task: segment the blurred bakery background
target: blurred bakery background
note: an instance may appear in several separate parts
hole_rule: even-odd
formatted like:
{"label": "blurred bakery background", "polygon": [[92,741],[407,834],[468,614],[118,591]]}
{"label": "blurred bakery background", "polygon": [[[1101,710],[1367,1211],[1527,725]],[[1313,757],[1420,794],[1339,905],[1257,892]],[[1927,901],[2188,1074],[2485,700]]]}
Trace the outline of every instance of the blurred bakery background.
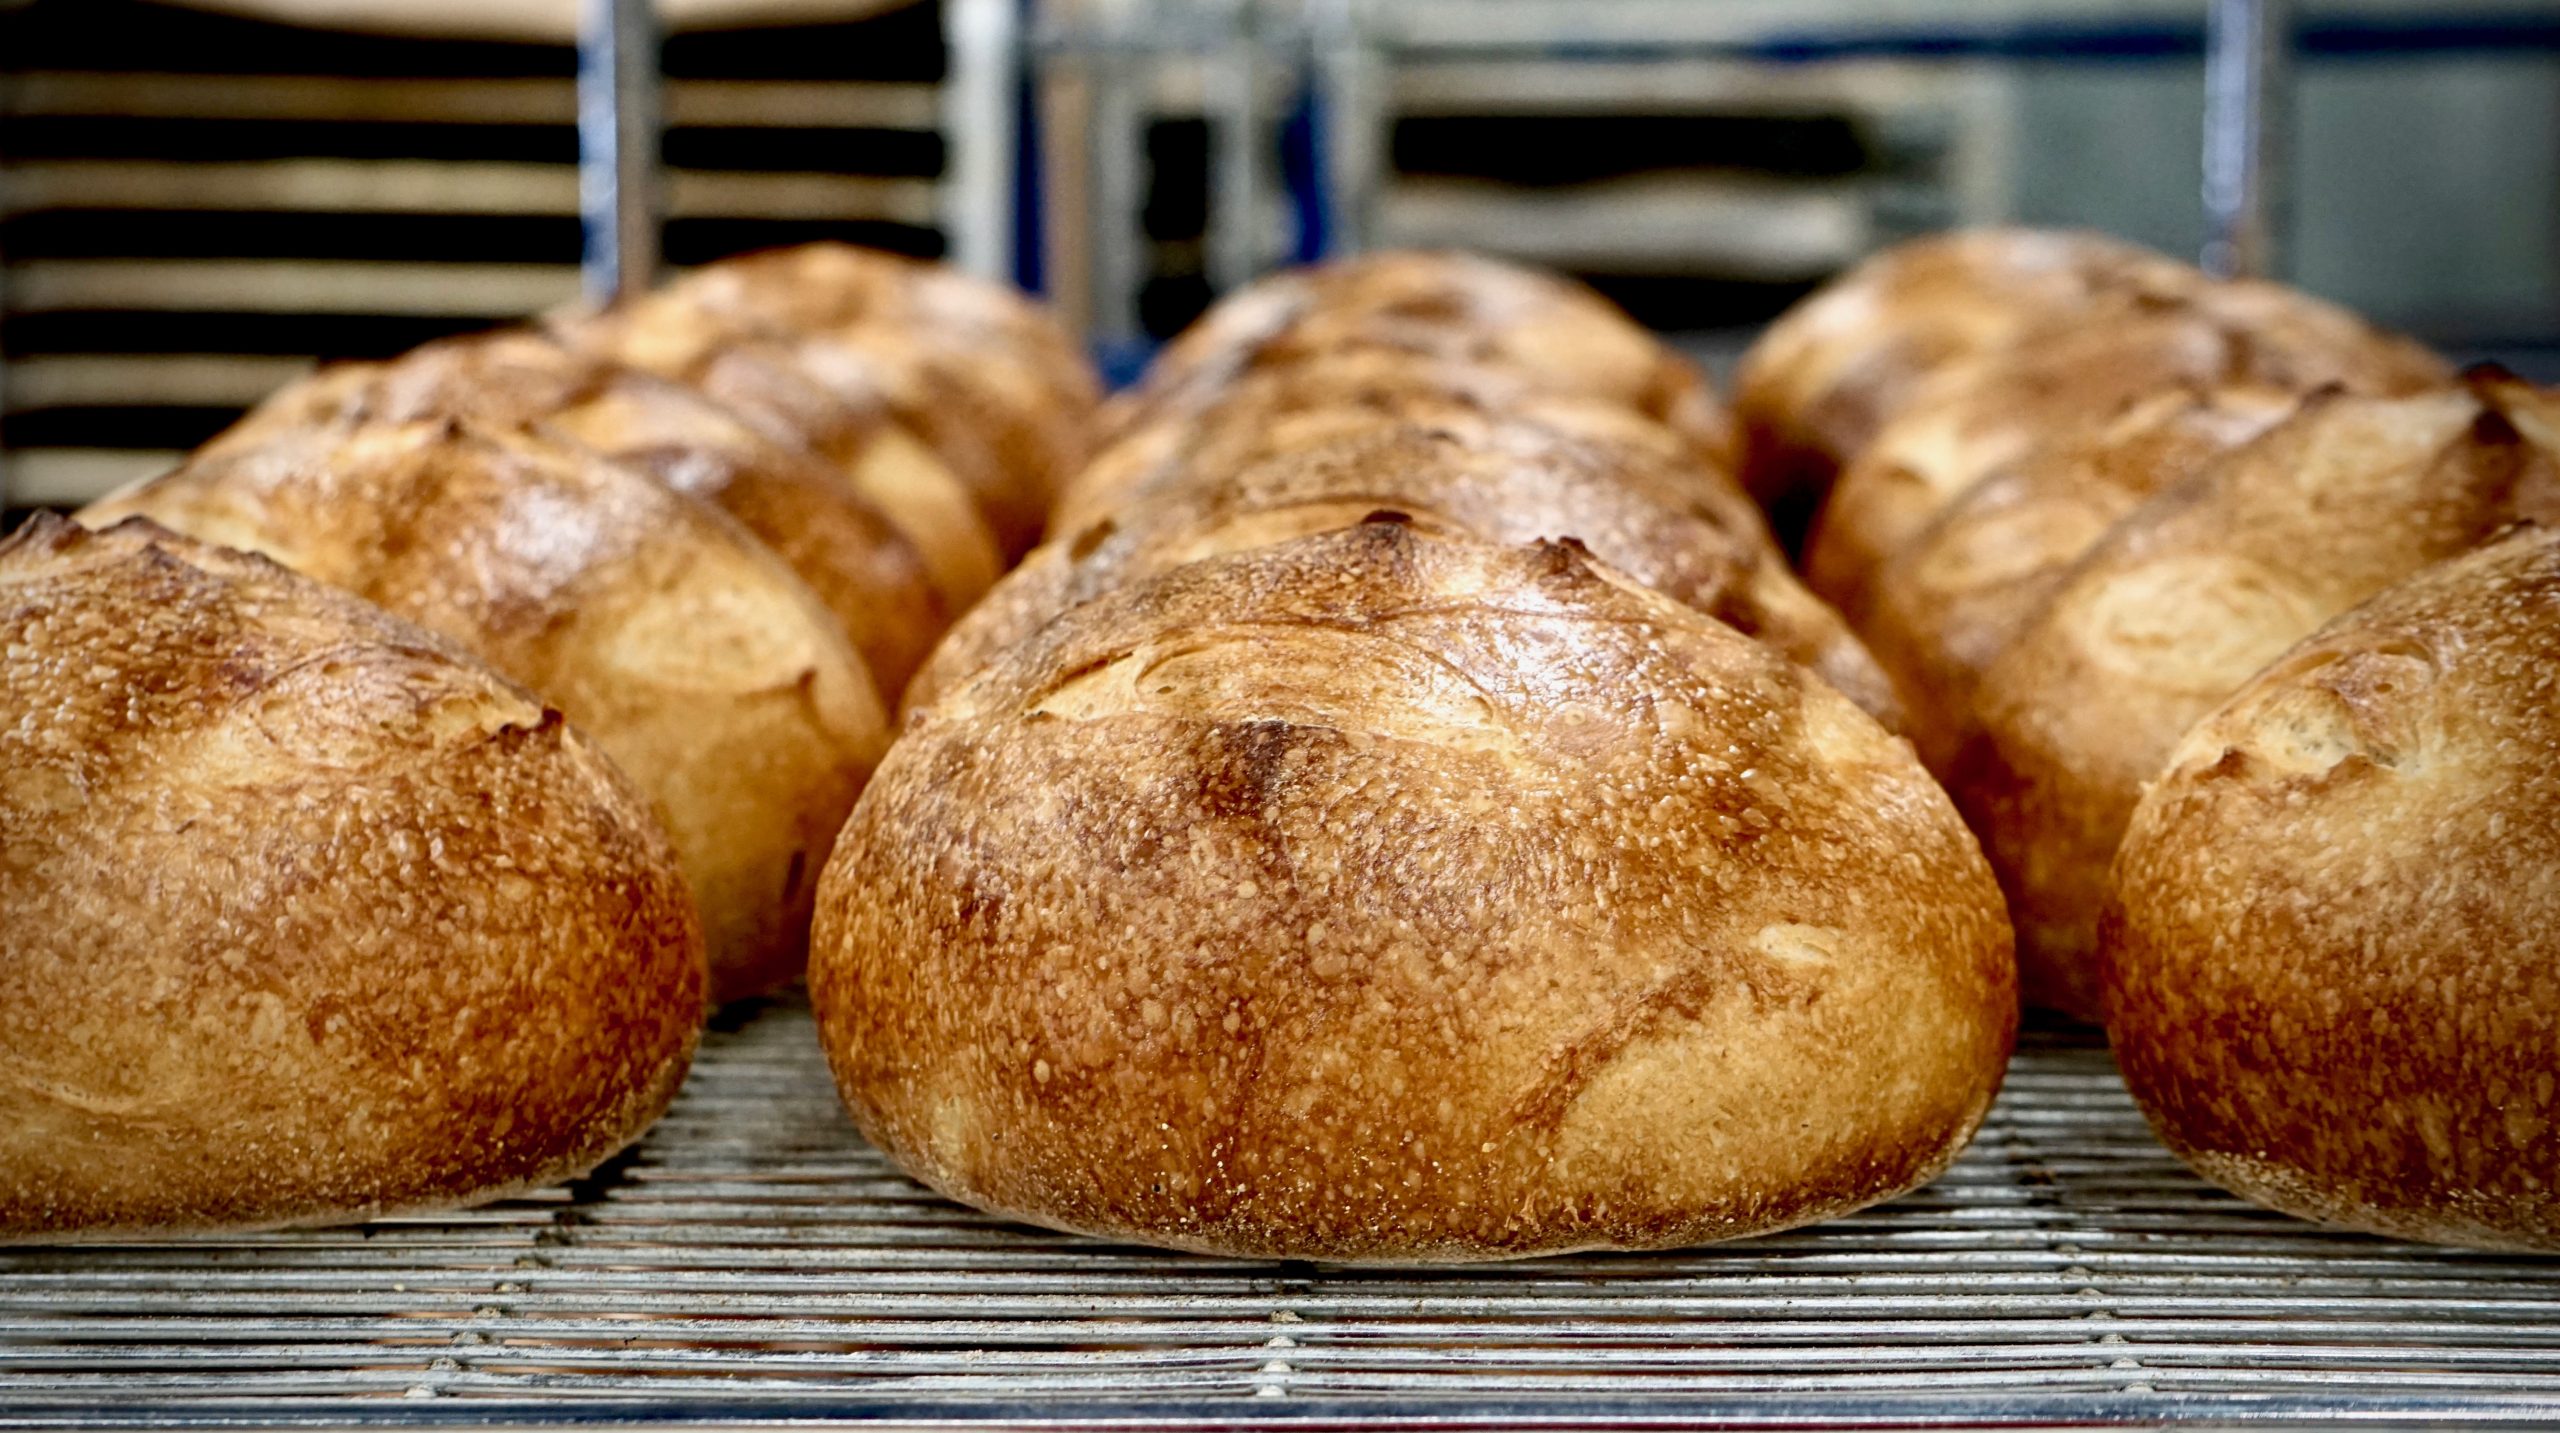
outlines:
{"label": "blurred bakery background", "polygon": [[[2001,220],[2093,226],[2187,255],[2202,246],[2206,0],[672,0],[662,7],[668,265],[824,236],[956,260],[1049,294],[1122,374],[1224,288],[1272,265],[1370,246],[1462,245],[1569,269],[1717,363],[1788,302],[1868,251],[1921,230]],[[0,0],[0,506],[71,505],[162,467],[317,359],[387,354],[569,300],[579,292],[576,0]],[[2457,352],[2560,377],[2560,25],[2555,0],[2328,0],[2265,7],[2290,25],[2269,194],[2285,277]]]}

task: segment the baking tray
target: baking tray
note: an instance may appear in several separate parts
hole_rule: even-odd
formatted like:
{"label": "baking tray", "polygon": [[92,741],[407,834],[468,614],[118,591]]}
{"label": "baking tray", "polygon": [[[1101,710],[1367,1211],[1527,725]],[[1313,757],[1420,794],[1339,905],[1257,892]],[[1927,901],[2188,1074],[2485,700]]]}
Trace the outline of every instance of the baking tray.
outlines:
{"label": "baking tray", "polygon": [[1653,1427],[2228,1421],[2560,1419],[2560,1262],[2418,1247],[2326,1230],[2251,1207],[2188,1175],[2146,1131],[2102,1047],[2085,1032],[2031,1029],[1981,1137],[1950,1173],[1910,1197],[1811,1229],[1695,1251],[1387,1271],[1213,1259],[1085,1240],[990,1219],[931,1196],[861,1143],[834,1099],[803,1003],[789,999],[723,1015],[671,1115],[637,1148],[577,1185],[473,1211],[344,1229],[121,1246],[0,1249],[0,1426],[741,1424],[861,1416],[896,1426]]}

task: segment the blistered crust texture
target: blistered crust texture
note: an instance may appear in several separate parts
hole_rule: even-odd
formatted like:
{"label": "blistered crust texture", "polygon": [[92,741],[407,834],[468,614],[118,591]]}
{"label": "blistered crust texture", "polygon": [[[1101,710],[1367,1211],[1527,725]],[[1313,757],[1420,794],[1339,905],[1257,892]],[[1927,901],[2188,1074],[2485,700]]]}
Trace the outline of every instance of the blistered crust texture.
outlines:
{"label": "blistered crust texture", "polygon": [[204,540],[258,551],[453,639],[560,708],[636,782],[665,822],[701,903],[719,999],[751,994],[789,981],[801,964],[817,871],[888,735],[880,701],[849,642],[806,586],[731,518],[637,473],[545,438],[446,420],[373,424],[290,435],[241,451],[218,452],[88,509],[84,522],[140,514]]}
{"label": "blistered crust texture", "polygon": [[[1003,555],[1016,556],[1037,541],[1048,504],[1082,456],[1100,387],[1082,353],[1054,321],[1018,294],[948,268],[840,244],[819,243],[747,256],[704,267],[590,325],[572,326],[572,337],[656,372],[690,371],[726,397],[732,386],[718,375],[720,354],[734,346],[773,345],[789,352],[793,381],[810,381],[833,400],[913,434],[963,487]],[[749,379],[746,390],[773,386]]]}
{"label": "blistered crust texture", "polygon": [[1847,463],[1812,532],[1805,554],[1807,582],[1856,624],[1865,625],[1876,599],[1879,571],[1968,490],[2046,445],[2071,441],[2118,419],[2128,406],[2170,387],[2244,385],[2304,394],[2334,385],[2381,397],[2411,394],[2447,386],[2455,376],[2440,357],[2315,298],[2271,284],[2208,282],[2191,286],[2116,289],[2064,326],[2039,331],[1936,371]]}
{"label": "blistered crust texture", "polygon": [[1990,227],[1951,232],[1895,246],[1855,266],[1772,323],[1745,355],[1735,374],[1734,405],[1743,445],[1743,480],[1751,494],[1775,508],[1806,508],[1936,373],[2014,345],[2029,335],[2067,325],[2129,292],[2172,294],[2202,281],[2202,274],[2156,253],[2093,233]]}
{"label": "blistered crust texture", "polygon": [[846,631],[885,698],[894,700],[949,620],[922,553],[888,515],[815,454],[767,435],[699,392],[564,344],[536,330],[518,328],[443,340],[384,364],[336,366],[279,392],[215,441],[221,450],[240,450],[328,426],[456,419],[574,444],[657,479],[668,488],[719,506],[784,559]]}
{"label": "blistered crust texture", "polygon": [[2529,527],[2404,582],[2325,626],[2190,730],[2130,820],[2101,937],[2109,1029],[2127,1079],[2162,1138],[2205,1175],[2250,1198],[2308,1217],[2403,1237],[2500,1248],[2560,1249],[2560,539],[2560,532]]}
{"label": "blistered crust texture", "polygon": [[1267,276],[1228,295],[1163,349],[1136,388],[1103,406],[1100,427],[1106,440],[1143,421],[1202,410],[1218,402],[1238,379],[1257,371],[1330,365],[1361,354],[1395,353],[1454,362],[1520,376],[1544,391],[1608,400],[1678,429],[1729,463],[1735,447],[1730,418],[1699,372],[1599,294],[1564,277],[1472,254],[1438,251],[1385,251]]}
{"label": "blistered crust texture", "polygon": [[689,1061],[705,995],[702,938],[673,855],[637,793],[550,708],[434,636],[271,564],[128,523],[97,535],[41,518],[0,545],[0,995],[0,1239],[190,1231],[328,1222],[474,1202],[584,1172],[630,1141],[667,1105]]}
{"label": "blistered crust texture", "polygon": [[1597,567],[1573,544],[1504,548],[1433,538],[1386,520],[1185,566],[1073,608],[911,721],[847,828],[823,881],[810,984],[832,1068],[863,1130],[927,1183],[980,1207],[1058,1227],[1237,1255],[1458,1261],[1582,1248],[1691,1245],[1825,1218],[1917,1185],[1952,1160],[1994,1095],[2014,1031],[2016,988],[1998,895],[1971,839],[1906,748],[1836,692],[1766,649]]}
{"label": "blistered crust texture", "polygon": [[2480,393],[2457,388],[2396,400],[2322,394],[2269,433],[2153,497],[2119,522],[2074,565],[2039,612],[1984,671],[1977,690],[1976,727],[1957,757],[1950,787],[1979,834],[2009,896],[2029,999],[2094,1018],[2098,1002],[2092,947],[2110,863],[2143,784],[2156,776],[2180,734],[2266,665],[2329,618],[2428,565],[2466,551],[2521,517],[2560,517],[2560,463]]}
{"label": "blistered crust texture", "polygon": [[1671,458],[1524,419],[1454,414],[1416,403],[1411,420],[1376,415],[1242,468],[1169,474],[1137,501],[1036,551],[946,640],[908,696],[913,705],[927,702],[1070,606],[1141,578],[1201,558],[1355,524],[1373,511],[1392,511],[1427,531],[1506,544],[1573,536],[1611,567],[1806,664],[1887,724],[1900,722],[1891,684],[1837,616],[1796,581],[1747,499],[1721,482],[1694,478]]}

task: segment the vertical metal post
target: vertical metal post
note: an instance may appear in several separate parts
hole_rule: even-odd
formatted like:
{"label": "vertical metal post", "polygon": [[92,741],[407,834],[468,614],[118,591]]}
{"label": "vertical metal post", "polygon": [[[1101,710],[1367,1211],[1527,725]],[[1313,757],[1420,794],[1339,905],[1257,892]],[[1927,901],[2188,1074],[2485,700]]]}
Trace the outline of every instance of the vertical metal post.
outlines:
{"label": "vertical metal post", "polygon": [[1210,55],[1204,57],[1206,108],[1212,113],[1216,141],[1205,259],[1208,279],[1214,291],[1225,293],[1251,280],[1263,261],[1262,191],[1268,139],[1259,109],[1261,69],[1254,0],[1227,0],[1217,7],[1218,26]]}
{"label": "vertical metal post", "polygon": [[1384,139],[1389,125],[1381,59],[1358,0],[1312,0],[1309,7],[1318,134],[1319,191],[1327,210],[1324,226],[1330,257],[1355,254],[1372,244],[1384,164]]}
{"label": "vertical metal post", "polygon": [[943,121],[950,155],[943,184],[943,220],[952,261],[972,273],[1009,282],[1014,274],[1012,210],[1016,189],[1015,165],[1020,119],[1017,110],[1020,40],[1016,0],[947,0],[942,10],[951,71],[943,90]]}
{"label": "vertical metal post", "polygon": [[1160,5],[1151,2],[1099,7],[1092,13],[1097,25],[1083,57],[1089,79],[1087,234],[1085,249],[1092,276],[1091,340],[1100,345],[1137,343],[1143,336],[1139,302],[1149,245],[1143,225],[1147,171],[1147,122],[1155,92],[1154,51],[1146,44],[1168,20]]}
{"label": "vertical metal post", "polygon": [[578,81],[581,216],[584,239],[582,282],[589,301],[602,304],[647,290],[659,266],[662,216],[661,157],[662,117],[659,35],[653,0],[582,0]]}
{"label": "vertical metal post", "polygon": [[2207,236],[2201,262],[2208,271],[2223,277],[2268,277],[2281,272],[2285,213],[2284,175],[2288,154],[2293,36],[2290,0],[2210,0],[2205,68],[2203,191]]}
{"label": "vertical metal post", "polygon": [[[0,511],[14,505],[15,475],[21,460],[9,447],[6,434],[9,403],[8,364],[5,344],[0,342]],[[7,276],[9,269],[6,252],[0,252],[0,334],[4,334],[11,322]],[[6,193],[0,190],[0,213],[9,212]],[[0,167],[0,187],[6,184],[6,167]]]}

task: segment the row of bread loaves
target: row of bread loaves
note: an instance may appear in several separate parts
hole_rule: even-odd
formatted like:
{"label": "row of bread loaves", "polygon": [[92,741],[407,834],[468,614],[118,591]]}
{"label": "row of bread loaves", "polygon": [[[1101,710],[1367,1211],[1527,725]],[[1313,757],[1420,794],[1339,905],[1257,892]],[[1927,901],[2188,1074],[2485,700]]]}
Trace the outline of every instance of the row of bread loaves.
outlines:
{"label": "row of bread loaves", "polygon": [[1069,485],[1050,539],[940,648],[913,690],[906,729],[857,806],[821,883],[810,990],[839,1087],[862,1129],[920,1179],[979,1207],[1057,1227],[1236,1255],[1458,1261],[1582,1248],[1675,1246],[1781,1228],[1860,1207],[1931,1178],[1969,1138],[1996,1090],[2017,1019],[2008,931],[1990,871],[1944,795],[1875,713],[1893,709],[1871,660],[1795,581],[1729,470],[1730,438],[1697,372],[1592,294],[1556,279],[1458,255],[1388,254],[1251,285],[1212,310],[1106,418],[1104,447]]}
{"label": "row of bread loaves", "polygon": [[801,968],[817,870],[888,736],[887,713],[935,640],[1028,542],[1028,525],[1079,453],[1098,386],[1070,343],[1028,303],[940,267],[831,244],[718,263],[606,312],[432,344],[389,363],[332,367],[274,397],[175,471],[103,500],[83,520],[141,515],[205,540],[264,553],[452,638],[556,705],[635,781],[664,821],[701,907],[718,1000],[787,983]]}
{"label": "row of bread loaves", "polygon": [[2009,898],[2028,997],[2086,1016],[2105,1015],[2134,1086],[2171,1141],[2210,1175],[2274,1204],[2376,1228],[2476,1242],[2539,1243],[2560,1236],[2545,1189],[2560,1173],[2546,1126],[2555,1119],[2553,858],[2549,793],[2525,778],[2560,734],[2520,655],[2550,615],[2532,533],[2507,540],[2500,563],[2464,557],[2518,523],[2560,516],[2560,454],[2551,397],[2496,371],[2457,376],[2437,357],[2310,297],[2269,284],[2218,282],[2170,260],[2088,236],[1989,230],[1922,241],[1873,260],[1779,321],[1745,361],[1741,397],[1748,463],[1768,494],[1831,484],[1807,550],[1813,586],[1842,605],[1894,678],[1916,741],[1978,833]]}
{"label": "row of bread loaves", "polygon": [[718,264],[614,310],[436,344],[387,363],[337,366],[279,394],[178,468],[83,512],[94,533],[43,519],[0,547],[0,1052],[0,1237],[278,1225],[469,1201],[583,1170],[639,1134],[684,1070],[704,1005],[787,982],[802,964],[817,873],[888,735],[885,713],[944,627],[987,589],[1081,454],[1098,388],[1072,343],[1023,300],[938,267],[826,244]]}

